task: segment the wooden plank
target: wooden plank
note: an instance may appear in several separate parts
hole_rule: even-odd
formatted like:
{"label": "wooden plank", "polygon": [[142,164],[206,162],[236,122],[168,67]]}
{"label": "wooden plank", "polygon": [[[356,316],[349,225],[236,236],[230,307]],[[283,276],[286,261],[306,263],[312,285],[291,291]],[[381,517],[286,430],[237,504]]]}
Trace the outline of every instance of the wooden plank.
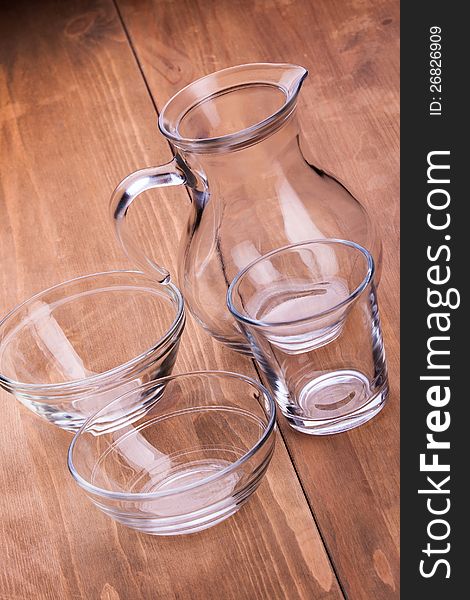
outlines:
{"label": "wooden plank", "polygon": [[[111,0],[54,2],[46,1],[38,3],[20,2],[2,14],[0,35],[2,40],[0,81],[2,182],[0,200],[0,314],[34,292],[76,275],[129,266],[114,239],[107,212],[108,198],[115,184],[127,173],[142,165],[165,162],[171,156],[167,145],[156,133],[155,112]],[[343,597],[285,447],[281,438],[266,478],[255,497],[238,514],[221,525],[197,535],[168,539],[142,535],[115,524],[90,505],[68,474],[64,458],[71,436],[39,420],[2,390],[0,442],[0,510],[2,527],[0,537],[0,597],[8,600],[32,598],[98,598],[102,600],[165,598],[326,598],[335,600]],[[183,190],[176,190],[143,204],[134,217],[144,242],[154,244],[167,259],[175,254],[173,244],[185,224],[187,196]],[[209,367],[255,374],[250,362],[216,344],[189,320],[177,364],[178,371]],[[174,270],[174,261],[165,263]]]}
{"label": "wooden plank", "polygon": [[367,0],[360,2],[329,0],[288,2],[281,0],[252,0],[206,2],[202,0],[183,0],[173,3],[160,0],[116,0],[154,99],[160,108],[179,89],[200,76],[231,65],[258,61],[289,62],[305,65],[311,73],[303,88],[300,109],[301,122],[313,162],[338,175],[361,198],[379,227],[384,244],[384,270],[379,292],[392,391],[388,406],[371,424],[351,433],[325,439],[312,439],[293,432],[281,423],[288,446],[346,592],[353,598],[394,598],[399,596],[399,331],[399,156],[398,152],[399,126],[398,78],[399,70],[399,6],[395,0]]}

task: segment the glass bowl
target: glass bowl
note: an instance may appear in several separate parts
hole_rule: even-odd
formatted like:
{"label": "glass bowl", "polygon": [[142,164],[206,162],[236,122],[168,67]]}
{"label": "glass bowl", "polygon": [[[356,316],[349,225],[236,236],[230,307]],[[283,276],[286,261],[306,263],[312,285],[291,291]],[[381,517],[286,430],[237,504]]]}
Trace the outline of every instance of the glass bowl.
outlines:
{"label": "glass bowl", "polygon": [[80,277],[55,286],[37,294],[14,309],[0,321],[0,386],[10,392],[31,411],[62,428],[76,432],[90,415],[126,392],[134,390],[141,384],[171,374],[185,321],[183,297],[172,283],[161,284],[139,271],[111,271]]}
{"label": "glass bowl", "polygon": [[[269,464],[275,445],[275,403],[266,388],[259,383],[243,375],[220,371],[204,371],[176,375],[143,385],[138,389],[140,400],[137,406],[134,393],[127,393],[91,417],[75,435],[68,452],[68,464],[71,474],[94,504],[110,517],[124,525],[153,535],[171,535],[191,533],[213,526],[235,513],[257,488]],[[124,416],[120,422],[108,417],[119,412]],[[110,424],[103,429],[104,421]]]}

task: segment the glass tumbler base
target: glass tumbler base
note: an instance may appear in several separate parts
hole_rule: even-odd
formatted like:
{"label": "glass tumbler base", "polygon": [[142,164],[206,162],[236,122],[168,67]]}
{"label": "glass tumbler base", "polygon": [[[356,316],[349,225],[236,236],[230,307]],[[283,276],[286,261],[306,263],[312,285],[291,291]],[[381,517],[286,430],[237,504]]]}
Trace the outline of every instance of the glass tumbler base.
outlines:
{"label": "glass tumbler base", "polygon": [[[379,392],[374,395],[367,401],[354,410],[350,410],[343,414],[332,415],[324,418],[287,414],[283,413],[291,427],[298,431],[311,435],[327,435],[339,433],[355,428],[367,422],[379,413],[384,406],[388,398],[389,388],[386,381]],[[325,392],[325,387],[322,391],[318,385],[316,397],[321,399]],[[309,395],[311,395],[314,390],[312,389]],[[340,409],[334,412],[340,413]]]}

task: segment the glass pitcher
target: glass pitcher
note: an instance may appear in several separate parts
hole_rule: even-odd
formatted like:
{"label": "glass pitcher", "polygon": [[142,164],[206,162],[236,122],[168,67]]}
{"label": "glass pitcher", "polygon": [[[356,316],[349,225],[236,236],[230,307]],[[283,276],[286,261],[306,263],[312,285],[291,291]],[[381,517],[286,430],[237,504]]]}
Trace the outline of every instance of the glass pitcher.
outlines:
{"label": "glass pitcher", "polygon": [[381,242],[364,208],[337,179],[306,161],[300,148],[300,131],[296,113],[298,95],[308,71],[303,67],[289,64],[258,63],[231,67],[201,78],[178,92],[164,107],[159,118],[159,129],[170,142],[174,153],[174,159],[166,165],[142,169],[131,174],[118,185],[111,198],[111,210],[118,237],[129,257],[143,270],[153,274],[160,282],[170,281],[169,273],[143,253],[126,223],[127,209],[139,194],[151,188],[184,185],[191,191],[192,207],[187,228],[180,242],[178,283],[190,311],[200,325],[219,341],[236,350],[249,354],[249,348],[226,306],[226,292],[235,275],[247,265],[269,251],[292,243],[323,238],[341,238],[360,243],[373,254],[380,273]]}

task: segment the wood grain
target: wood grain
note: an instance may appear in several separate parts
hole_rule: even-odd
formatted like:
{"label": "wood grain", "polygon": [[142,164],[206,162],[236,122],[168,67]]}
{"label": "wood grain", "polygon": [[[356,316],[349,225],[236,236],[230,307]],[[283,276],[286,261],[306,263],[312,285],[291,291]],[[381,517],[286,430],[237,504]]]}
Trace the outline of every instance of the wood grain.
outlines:
{"label": "wood grain", "polygon": [[346,593],[352,599],[386,599],[399,597],[399,307],[399,106],[398,95],[399,63],[399,5],[395,0],[329,0],[309,1],[271,0],[211,1],[117,0],[119,10],[158,109],[179,89],[200,76],[231,65],[258,61],[291,62],[306,66],[311,73],[301,93],[300,118],[313,162],[338,175],[365,204],[379,227],[384,244],[384,268],[379,292],[392,391],[388,406],[373,422],[350,433],[325,439],[308,438],[294,432],[281,422],[281,427],[302,483]]}
{"label": "wood grain", "polygon": [[[115,184],[130,171],[147,164],[164,162],[171,156],[167,144],[156,133],[156,113],[113,4],[109,1],[69,1],[18,2],[2,14],[0,35],[2,40],[0,81],[1,127],[0,150],[2,173],[0,203],[0,314],[31,294],[57,282],[89,272],[130,266],[115,243],[107,212],[108,197]],[[282,438],[279,442],[271,466],[259,492],[239,513],[221,525],[196,535],[165,539],[142,535],[117,525],[93,508],[74,484],[66,469],[65,456],[71,436],[36,418],[2,390],[0,442],[0,517],[0,598],[7,600],[31,598],[125,600],[157,598],[251,599],[256,598],[344,598]],[[146,244],[158,240],[156,247],[174,273],[174,243],[184,225],[186,193],[177,189],[142,205],[133,218]],[[208,367],[255,374],[251,362],[223,349],[189,321],[177,363],[177,371]]]}

